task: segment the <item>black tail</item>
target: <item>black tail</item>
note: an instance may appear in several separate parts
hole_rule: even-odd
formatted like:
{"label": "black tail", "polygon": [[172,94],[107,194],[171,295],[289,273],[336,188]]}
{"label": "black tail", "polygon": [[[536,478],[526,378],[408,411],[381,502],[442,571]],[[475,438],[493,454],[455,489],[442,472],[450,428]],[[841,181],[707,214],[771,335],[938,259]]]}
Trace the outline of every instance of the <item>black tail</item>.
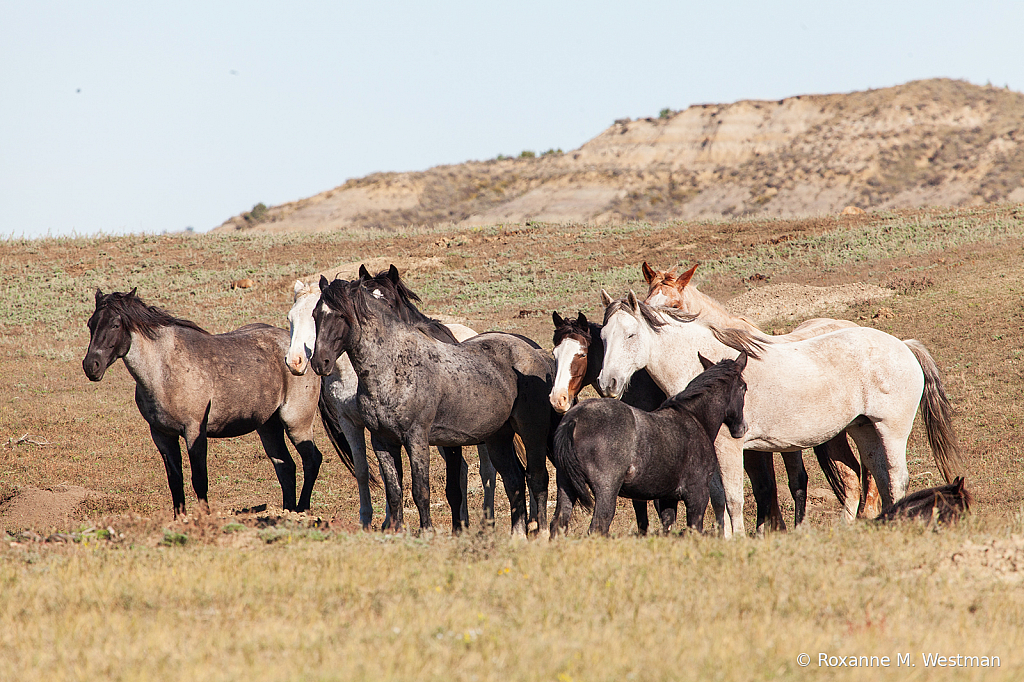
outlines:
{"label": "black tail", "polygon": [[577,500],[588,510],[593,510],[594,500],[586,475],[582,469],[574,440],[574,433],[577,421],[573,418],[562,420],[555,433],[554,440],[554,445],[551,455],[552,461],[557,470],[563,474],[570,498]]}
{"label": "black tail", "polygon": [[[319,399],[319,410],[324,427],[342,462],[351,473],[355,475],[353,454],[351,446],[343,432],[338,427],[339,416],[334,408],[334,404],[327,394],[327,383],[322,381]],[[381,485],[372,468],[368,466],[369,485],[379,489]]]}

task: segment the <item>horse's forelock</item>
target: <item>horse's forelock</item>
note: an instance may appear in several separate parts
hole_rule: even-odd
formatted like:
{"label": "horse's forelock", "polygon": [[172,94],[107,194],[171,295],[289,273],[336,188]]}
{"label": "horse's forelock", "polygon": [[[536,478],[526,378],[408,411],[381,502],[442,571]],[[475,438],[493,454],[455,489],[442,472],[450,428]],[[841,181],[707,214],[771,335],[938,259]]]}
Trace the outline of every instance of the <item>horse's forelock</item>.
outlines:
{"label": "horse's forelock", "polygon": [[577,319],[568,318],[570,319],[563,319],[563,323],[555,328],[553,339],[553,344],[556,348],[566,338],[572,336],[579,337],[588,347],[592,341],[589,325],[581,325]]}

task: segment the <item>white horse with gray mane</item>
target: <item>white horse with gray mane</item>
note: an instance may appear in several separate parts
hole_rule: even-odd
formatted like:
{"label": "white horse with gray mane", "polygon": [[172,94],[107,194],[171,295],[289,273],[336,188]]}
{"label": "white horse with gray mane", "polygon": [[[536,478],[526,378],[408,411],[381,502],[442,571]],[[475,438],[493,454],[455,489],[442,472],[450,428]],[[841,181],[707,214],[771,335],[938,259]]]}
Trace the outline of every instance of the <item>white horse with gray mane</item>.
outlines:
{"label": "white horse with gray mane", "polygon": [[951,410],[937,366],[925,347],[916,340],[903,341],[873,328],[852,327],[796,342],[778,342],[766,336],[735,329],[719,329],[677,309],[651,307],[637,300],[632,291],[626,299],[614,301],[602,290],[606,310],[602,337],[606,349],[599,383],[604,395],[619,397],[633,372],[645,367],[656,383],[669,395],[679,392],[703,369],[696,360],[697,351],[715,362],[744,350],[751,357],[744,374],[748,386],[744,414],[750,428],[740,440],[721,433],[715,443],[725,487],[728,516],[726,534],[743,533],[743,448],[771,452],[805,449],[826,442],[844,430],[852,437],[876,480],[885,507],[904,496],[909,482],[905,449],[919,405],[922,411],[927,435],[936,463],[948,482],[961,473],[958,445],[951,425]]}
{"label": "white horse with gray mane", "polygon": [[[342,456],[343,461],[349,456],[353,475],[356,479],[360,498],[359,518],[363,529],[369,529],[373,514],[370,492],[371,475],[366,456],[365,429],[357,404],[356,395],[358,380],[347,354],[342,354],[335,363],[334,372],[322,378],[320,407],[326,430]],[[293,375],[305,375],[315,346],[316,330],[312,312],[322,293],[317,285],[296,280],[294,284],[294,302],[288,316],[292,336],[285,360]],[[484,494],[483,509],[485,522],[494,523],[494,494],[496,482],[496,473],[486,452],[486,446],[480,445],[478,449],[480,464],[480,474]],[[478,334],[473,329],[460,324],[454,323],[445,325],[460,342]],[[469,522],[466,497],[467,473],[464,466],[460,477],[463,496],[461,515],[464,524]],[[388,515],[386,511],[384,526],[388,525]]]}

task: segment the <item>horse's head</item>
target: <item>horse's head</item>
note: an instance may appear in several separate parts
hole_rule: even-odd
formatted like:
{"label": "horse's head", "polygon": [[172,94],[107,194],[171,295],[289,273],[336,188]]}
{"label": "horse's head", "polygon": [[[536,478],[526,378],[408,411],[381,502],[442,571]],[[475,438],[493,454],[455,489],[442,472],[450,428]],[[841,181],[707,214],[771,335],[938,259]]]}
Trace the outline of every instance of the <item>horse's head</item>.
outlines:
{"label": "horse's head", "polygon": [[321,276],[319,283],[321,295],[312,312],[316,332],[313,350],[309,363],[316,374],[323,376],[331,374],[335,363],[342,353],[350,347],[352,336],[358,328],[358,321],[360,306],[366,307],[359,289],[360,280],[350,281],[337,279],[329,283],[325,277]]}
{"label": "horse's head", "polygon": [[725,383],[726,408],[723,423],[729,430],[732,437],[737,439],[741,438],[747,433],[748,427],[744,414],[745,400],[747,385],[741,374],[747,365],[748,356],[746,352],[742,352],[735,360],[724,359],[716,364],[698,352],[698,358],[705,371],[709,371],[713,367],[718,368],[714,371],[721,373]]}
{"label": "horse's head", "polygon": [[654,271],[645,260],[642,266],[642,271],[649,288],[647,296],[644,302],[649,305],[673,307],[686,310],[684,295],[687,287],[698,265],[697,264],[681,275],[676,274],[674,267],[666,271]]}
{"label": "horse's head", "polygon": [[557,312],[552,312],[552,318],[555,328],[553,339],[554,348],[553,352],[556,362],[556,373],[552,389],[549,395],[549,400],[553,408],[560,413],[566,412],[575,401],[578,394],[585,384],[588,368],[588,353],[592,341],[588,320],[581,311],[575,320],[562,318]]}
{"label": "horse's head", "polygon": [[130,324],[121,311],[124,303],[134,300],[137,288],[128,293],[116,292],[104,294],[97,288],[95,295],[96,307],[87,324],[90,331],[90,343],[82,363],[85,374],[92,381],[101,381],[107,368],[119,358],[123,357],[128,353],[131,343]]}
{"label": "horse's head", "polygon": [[285,358],[286,364],[291,372],[296,375],[303,375],[306,371],[315,346],[316,334],[316,328],[313,316],[313,310],[320,297],[320,291],[318,287],[296,280],[294,284],[294,303],[288,314],[288,318],[290,326],[290,344]]}
{"label": "horse's head", "polygon": [[634,292],[630,291],[627,298],[615,301],[602,289],[602,301],[606,307],[604,325],[601,334],[605,353],[601,372],[598,378],[598,387],[601,394],[607,397],[620,398],[633,374],[646,366],[649,360],[652,329],[649,322],[644,319],[644,314]]}

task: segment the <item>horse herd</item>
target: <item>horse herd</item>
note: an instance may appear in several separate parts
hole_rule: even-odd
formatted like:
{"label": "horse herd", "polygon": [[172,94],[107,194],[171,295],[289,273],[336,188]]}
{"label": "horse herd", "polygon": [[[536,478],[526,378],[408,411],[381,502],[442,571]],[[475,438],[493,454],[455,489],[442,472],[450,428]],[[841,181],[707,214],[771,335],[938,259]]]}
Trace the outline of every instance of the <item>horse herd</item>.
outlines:
{"label": "horse herd", "polygon": [[[274,466],[287,510],[307,511],[323,456],[311,437],[316,414],[359,487],[361,525],[368,530],[374,517],[370,491],[378,479],[367,460],[364,431],[368,429],[387,502],[382,529],[403,529],[403,447],[408,455],[414,499],[421,529],[431,529],[429,445],[437,445],[446,466],[446,494],[455,533],[468,525],[466,445],[478,446],[485,522],[493,522],[497,473],[508,496],[513,534],[565,532],[576,503],[594,509],[590,532],[608,533],[617,497],[633,498],[639,533],[648,532],[648,501],[653,500],[664,529],[673,527],[679,500],[685,504],[687,526],[701,531],[709,502],[722,535],[743,534],[743,471],[750,477],[757,508],[757,528],[782,528],[772,456],[783,453],[798,525],[804,517],[808,479],[800,451],[812,447],[847,519],[878,515],[878,503],[889,507],[908,493],[907,440],[919,407],[935,462],[947,481],[962,488],[962,465],[941,376],[925,346],[843,320],[814,319],[783,336],[766,335],[747,319],[732,315],[690,283],[694,272],[656,271],[643,263],[649,294],[643,302],[632,292],[616,301],[603,291],[604,323],[554,314],[553,353],[518,333],[476,332],[461,325],[445,325],[424,315],[395,267],[372,276],[363,266],[354,280],[320,278],[319,287],[295,282],[290,331],[256,323],[217,336],[144,302],[135,292],[96,293],[83,371],[94,382],[120,357],[136,382],[136,402],[164,462],[175,515],[186,512],[180,439],[184,437],[198,506],[208,513],[207,439],[257,433]],[[552,522],[547,524],[548,460],[555,466],[557,496]],[[302,458],[303,486],[296,500],[296,466],[285,443],[286,434]],[[590,384],[605,398],[576,403],[579,392]],[[861,457],[856,458],[846,437],[853,438]]]}

